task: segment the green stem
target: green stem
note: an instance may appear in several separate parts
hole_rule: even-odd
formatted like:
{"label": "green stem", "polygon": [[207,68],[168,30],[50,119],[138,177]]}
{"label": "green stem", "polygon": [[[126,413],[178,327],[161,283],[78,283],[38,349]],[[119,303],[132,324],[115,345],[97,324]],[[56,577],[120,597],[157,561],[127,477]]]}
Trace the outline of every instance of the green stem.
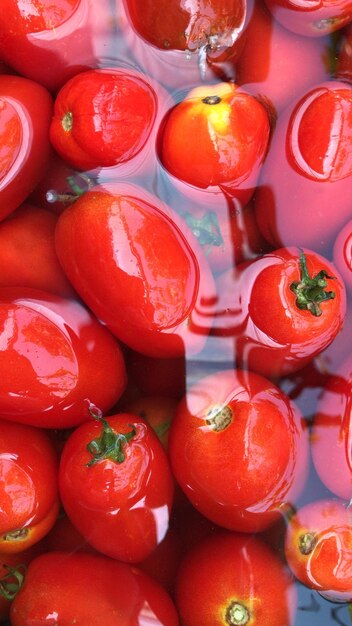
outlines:
{"label": "green stem", "polygon": [[0,595],[9,601],[12,601],[16,596],[23,584],[26,567],[24,564],[17,565],[16,567],[12,567],[6,564],[3,564],[3,567],[9,572],[0,579]]}
{"label": "green stem", "polygon": [[110,459],[117,463],[122,463],[125,459],[124,447],[136,434],[135,428],[131,426],[132,430],[127,433],[117,433],[112,429],[107,421],[102,417],[92,413],[92,416],[102,424],[102,431],[100,436],[93,440],[87,445],[87,449],[93,457],[87,464],[88,468],[100,461],[106,459]]}
{"label": "green stem", "polygon": [[318,317],[323,314],[320,305],[321,302],[327,301],[335,298],[335,292],[331,291],[325,291],[327,284],[327,279],[335,280],[335,277],[329,276],[325,270],[322,270],[312,277],[310,277],[307,267],[305,252],[301,252],[300,257],[301,279],[302,280],[293,282],[290,286],[291,291],[295,292],[296,298],[296,306],[302,310],[307,310],[314,316]]}

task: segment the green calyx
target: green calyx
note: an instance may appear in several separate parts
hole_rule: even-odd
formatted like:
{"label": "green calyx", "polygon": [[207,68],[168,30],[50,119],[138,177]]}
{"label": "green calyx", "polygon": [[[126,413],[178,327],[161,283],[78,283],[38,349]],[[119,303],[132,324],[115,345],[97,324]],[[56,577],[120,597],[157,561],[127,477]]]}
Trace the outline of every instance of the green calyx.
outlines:
{"label": "green calyx", "polygon": [[180,214],[197,239],[202,247],[207,247],[209,252],[213,246],[218,247],[224,244],[224,243],[219,224],[218,218],[215,212],[211,211],[204,215],[201,219],[197,219],[187,212]]}
{"label": "green calyx", "polygon": [[125,459],[124,447],[136,434],[135,428],[131,426],[131,431],[124,433],[116,433],[105,419],[100,416],[92,414],[94,418],[102,423],[102,431],[100,436],[93,440],[87,445],[87,449],[93,457],[87,464],[87,467],[90,467],[102,460],[109,459],[117,463],[122,463]]}
{"label": "green calyx", "polygon": [[296,306],[302,310],[307,310],[313,315],[317,317],[322,315],[321,303],[335,298],[335,292],[331,291],[325,291],[327,284],[327,280],[333,280],[336,278],[328,275],[325,270],[321,270],[319,273],[312,277],[309,276],[307,267],[305,254],[301,252],[300,257],[301,279],[302,280],[293,282],[290,286],[291,291],[293,291],[296,296]]}
{"label": "green calyx", "polygon": [[15,598],[17,594],[23,585],[26,568],[24,564],[17,565],[16,567],[12,567],[4,563],[3,566],[7,571],[8,573],[3,576],[0,580],[0,596],[4,597],[6,600],[11,601]]}

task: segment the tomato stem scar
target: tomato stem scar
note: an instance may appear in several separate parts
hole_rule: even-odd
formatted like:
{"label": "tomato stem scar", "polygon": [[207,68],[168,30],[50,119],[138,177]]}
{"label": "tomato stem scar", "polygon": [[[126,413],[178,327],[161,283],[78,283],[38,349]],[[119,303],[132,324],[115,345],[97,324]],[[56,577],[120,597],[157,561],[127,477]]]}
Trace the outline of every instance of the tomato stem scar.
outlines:
{"label": "tomato stem scar", "polygon": [[131,426],[131,430],[127,433],[116,433],[105,419],[98,415],[92,413],[93,418],[102,423],[102,432],[100,436],[93,440],[87,445],[87,449],[93,457],[86,465],[90,467],[101,460],[108,459],[112,460],[117,463],[122,463],[125,459],[124,447],[136,434],[135,428]]}
{"label": "tomato stem scar", "polygon": [[331,291],[325,291],[327,284],[327,279],[335,279],[335,277],[329,275],[325,270],[321,270],[314,277],[310,277],[307,267],[305,253],[301,252],[300,257],[301,279],[302,280],[291,283],[290,288],[296,295],[296,306],[302,310],[307,310],[314,316],[318,317],[323,314],[320,305],[321,302],[330,300],[335,298],[335,292]]}
{"label": "tomato stem scar", "polygon": [[305,555],[309,555],[314,549],[316,545],[317,541],[315,533],[311,532],[307,532],[299,537],[299,550],[301,554]]}
{"label": "tomato stem scar", "polygon": [[222,100],[220,96],[216,95],[211,95],[203,98],[202,101],[204,104],[213,105],[219,104],[221,101]]}
{"label": "tomato stem scar", "polygon": [[206,417],[206,421],[207,425],[211,426],[213,431],[219,432],[225,429],[229,426],[232,421],[233,416],[232,411],[228,405],[224,406],[213,406],[207,413]]}
{"label": "tomato stem scar", "polygon": [[62,126],[65,132],[69,132],[72,130],[73,124],[73,116],[72,112],[67,112],[63,117],[61,121]]}
{"label": "tomato stem scar", "polygon": [[247,608],[241,603],[237,601],[233,601],[227,608],[226,613],[225,620],[226,618],[226,623],[230,626],[245,626],[250,620],[250,614]]}

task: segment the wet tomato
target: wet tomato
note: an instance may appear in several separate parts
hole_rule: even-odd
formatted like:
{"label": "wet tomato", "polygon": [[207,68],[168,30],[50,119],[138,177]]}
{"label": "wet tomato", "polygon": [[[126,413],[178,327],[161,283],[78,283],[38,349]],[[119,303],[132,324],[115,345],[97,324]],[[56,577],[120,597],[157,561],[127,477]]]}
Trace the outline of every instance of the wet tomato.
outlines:
{"label": "wet tomato", "polygon": [[133,626],[140,624],[154,623],[163,626],[178,626],[177,614],[171,599],[161,586],[135,568],[103,556],[80,553],[51,552],[38,557],[30,563],[23,586],[13,602],[11,609],[11,625],[16,626],[27,626],[31,623],[41,626],[46,626],[54,618],[57,623],[96,626],[114,626],[118,623],[125,626]]}
{"label": "wet tomato", "polygon": [[299,0],[265,0],[267,5],[277,20],[287,29],[307,36],[316,37],[331,33],[341,28],[352,21],[352,4],[351,0],[313,0],[303,3]]}
{"label": "wet tomato", "polygon": [[345,226],[340,231],[336,239],[333,250],[333,256],[334,262],[340,273],[344,281],[344,283],[349,293],[352,293],[352,220],[349,220]]}
{"label": "wet tomato", "polygon": [[169,454],[176,479],[193,505],[204,515],[213,522],[228,529],[249,532],[262,530],[280,518],[280,508],[284,502],[294,500],[304,483],[306,477],[308,456],[307,430],[299,411],[277,387],[264,378],[253,373],[237,370],[223,370],[204,377],[190,388],[179,405],[172,423],[169,436]]}
{"label": "wet tomato", "polygon": [[[84,301],[118,338],[133,349],[152,357],[176,357],[199,351],[204,344],[209,330],[214,294],[214,285],[208,265],[197,245],[196,240],[187,241],[177,224],[177,215],[154,196],[131,184],[115,183],[97,186],[80,198],[60,216],[56,231],[56,249],[61,263],[68,277]],[[91,254],[87,256],[87,250],[92,250]]]}
{"label": "wet tomato", "polygon": [[326,598],[332,601],[343,602],[350,602],[352,597],[352,561],[351,557],[352,547],[351,526],[352,514],[348,505],[341,501],[330,499],[316,500],[301,507],[289,520],[286,536],[285,547],[285,552],[288,564],[297,578],[307,586],[317,590]]}
{"label": "wet tomato", "polygon": [[0,367],[2,374],[0,382],[0,412],[3,419],[49,428],[67,428],[78,424],[90,418],[89,407],[91,403],[106,411],[117,401],[124,389],[126,382],[124,361],[120,347],[114,338],[81,303],[38,290],[22,287],[2,287],[0,291],[0,334],[1,338]]}
{"label": "wet tomato", "polygon": [[183,626],[259,626],[293,626],[296,606],[296,594],[292,579],[285,566],[270,549],[258,538],[237,533],[227,533],[221,532],[207,539],[189,553],[181,564],[178,574],[176,589],[176,602]]}
{"label": "wet tomato", "polygon": [[61,497],[66,513],[82,535],[92,546],[104,554],[123,561],[138,562],[147,557],[166,536],[173,496],[173,480],[165,452],[152,429],[143,419],[131,414],[123,413],[81,425],[69,438],[64,448],[60,463],[59,483]]}

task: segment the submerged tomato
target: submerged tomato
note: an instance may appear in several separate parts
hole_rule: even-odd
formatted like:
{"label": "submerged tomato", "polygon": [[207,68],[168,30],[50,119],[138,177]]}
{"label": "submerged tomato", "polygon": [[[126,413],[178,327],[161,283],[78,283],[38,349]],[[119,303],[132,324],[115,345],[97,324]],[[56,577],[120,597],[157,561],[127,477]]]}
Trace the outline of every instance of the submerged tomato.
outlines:
{"label": "submerged tomato", "polygon": [[341,28],[352,21],[352,4],[351,0],[311,0],[304,2],[300,0],[265,0],[274,17],[286,28],[303,35],[316,37],[331,33]]}
{"label": "submerged tomato", "polygon": [[173,496],[173,481],[166,455],[154,431],[142,418],[126,413],[82,425],[71,435],[66,444],[61,458],[59,480],[61,497],[66,513],[88,543],[104,554],[123,561],[138,562],[147,557],[165,537],[169,524],[169,519]]}
{"label": "submerged tomato", "polygon": [[194,506],[207,518],[225,528],[247,532],[262,530],[280,518],[280,508],[284,502],[294,501],[306,478],[308,455],[307,431],[299,411],[277,387],[264,378],[251,372],[224,370],[204,377],[190,388],[179,405],[172,423],[169,436],[169,454],[176,479]]}

